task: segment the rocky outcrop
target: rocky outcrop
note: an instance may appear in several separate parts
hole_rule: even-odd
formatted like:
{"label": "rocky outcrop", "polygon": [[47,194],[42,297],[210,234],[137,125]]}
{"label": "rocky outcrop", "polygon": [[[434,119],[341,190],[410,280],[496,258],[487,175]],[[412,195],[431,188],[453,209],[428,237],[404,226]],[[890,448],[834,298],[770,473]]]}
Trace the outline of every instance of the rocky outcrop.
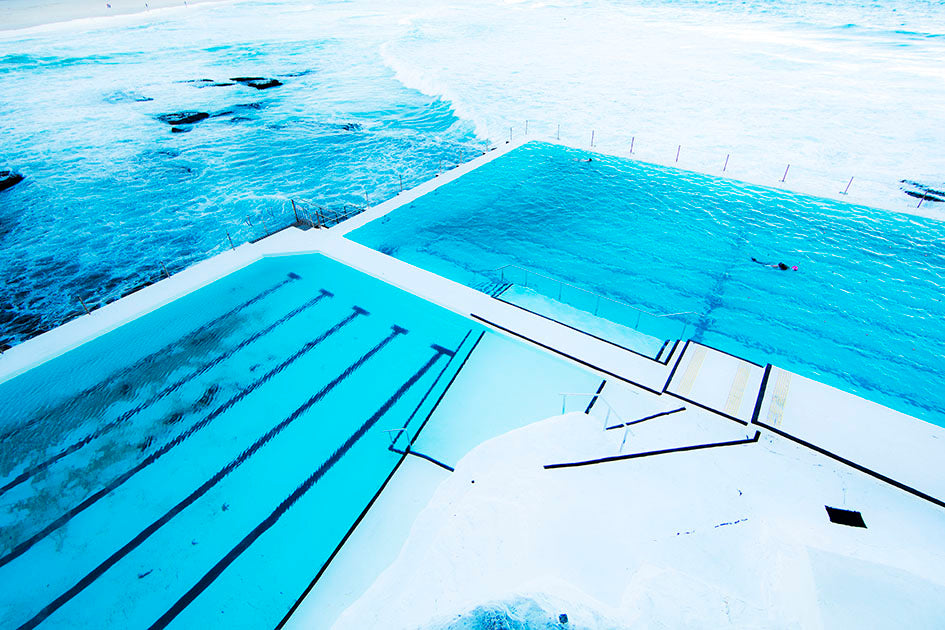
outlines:
{"label": "rocky outcrop", "polygon": [[210,114],[206,112],[192,111],[181,111],[172,113],[158,115],[156,118],[160,121],[175,126],[195,123],[209,118]]}
{"label": "rocky outcrop", "polygon": [[249,87],[252,87],[258,90],[263,90],[284,85],[276,79],[261,77],[232,77],[228,80],[236,82]]}
{"label": "rocky outcrop", "polygon": [[0,191],[6,190],[23,181],[24,176],[15,172],[7,170],[0,170]]}

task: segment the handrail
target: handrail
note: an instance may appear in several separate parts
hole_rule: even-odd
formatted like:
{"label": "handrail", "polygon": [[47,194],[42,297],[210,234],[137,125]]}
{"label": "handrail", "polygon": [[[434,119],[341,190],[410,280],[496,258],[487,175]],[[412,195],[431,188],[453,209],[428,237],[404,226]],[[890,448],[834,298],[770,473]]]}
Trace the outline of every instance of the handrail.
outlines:
{"label": "handrail", "polygon": [[627,423],[624,419],[614,408],[604,396],[598,392],[591,393],[577,392],[565,392],[560,394],[562,397],[562,416],[565,413],[567,397],[571,396],[592,397],[599,402],[603,402],[607,406],[608,410],[603,422],[603,430],[607,430],[609,418],[614,415],[625,428],[623,437],[617,453],[621,453],[630,432],[630,423]]}
{"label": "handrail", "polygon": [[545,279],[574,289],[614,303],[640,312],[655,318],[665,318],[683,315],[693,315],[700,316],[703,314],[692,311],[687,311],[659,314],[654,313],[630,304],[569,283],[514,264],[507,264],[491,270],[493,272],[497,271],[502,272],[502,279],[504,282],[504,270],[508,268],[518,269],[526,273],[526,287],[527,285],[527,274],[531,274]]}
{"label": "handrail", "polygon": [[400,427],[402,428],[384,430],[384,432],[388,434],[391,441],[390,445],[392,448],[395,444],[401,433],[407,433],[408,445],[412,440],[410,434],[406,427]]}

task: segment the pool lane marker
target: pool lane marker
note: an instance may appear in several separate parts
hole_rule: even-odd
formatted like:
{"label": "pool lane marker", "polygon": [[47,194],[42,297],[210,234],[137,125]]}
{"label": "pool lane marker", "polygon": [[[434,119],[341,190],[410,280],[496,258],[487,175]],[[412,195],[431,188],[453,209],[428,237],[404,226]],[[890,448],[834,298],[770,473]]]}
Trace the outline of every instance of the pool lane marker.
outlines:
{"label": "pool lane marker", "polygon": [[[397,336],[407,334],[407,330],[399,326],[392,326],[391,333],[367,352],[347,367],[292,413],[259,438],[195,490],[143,530],[136,536],[96,567],[72,587],[45,607],[31,619],[20,627],[21,630],[35,627],[90,585],[109,569],[133,551],[178,514],[195,502],[238,467],[333,390],[336,386],[349,377],[360,367],[394,340]],[[437,357],[442,355],[437,351]]]}
{"label": "pool lane marker", "polygon": [[235,405],[259,387],[267,382],[301,357],[346,326],[358,316],[370,314],[365,310],[355,305],[353,312],[311,341],[307,343],[294,354],[243,390],[226,401],[209,414],[134,466],[114,479],[108,484],[60,516],[30,538],[17,545],[6,555],[0,558],[0,567],[4,566],[24,553],[41,540],[67,523],[73,518],[122,485],[135,474],[148,466]]}
{"label": "pool lane marker", "polygon": [[674,414],[685,411],[687,407],[680,407],[675,409],[664,411],[631,421],[617,425],[605,427],[605,430],[612,430],[634,425],[657,418]]}
{"label": "pool lane marker", "polygon": [[584,411],[585,415],[589,415],[593,407],[597,401],[600,395],[606,384],[606,378],[601,383]]}
{"label": "pool lane marker", "polygon": [[[219,577],[226,568],[230,565],[259,538],[275,525],[281,517],[351,449],[403,396],[411,388],[445,355],[442,348],[434,346],[435,354],[416,372],[367,420],[340,446],[265,519],[260,523],[235,546],[155,622],[150,626],[151,630],[161,629],[166,627],[191,603]],[[306,403],[296,413],[308,408]]]}
{"label": "pool lane marker", "polygon": [[[281,630],[311,591],[373,506],[406,458],[408,454],[402,454],[380,487],[356,519],[312,580],[276,626],[275,630]],[[481,332],[469,351],[465,355],[462,361],[415,433],[407,447],[409,449],[416,440],[459,374],[485,334]],[[457,347],[454,353],[409,417],[404,426],[409,426],[429,396],[435,389],[440,380],[450,367],[471,333],[471,329]]]}
{"label": "pool lane marker", "polygon": [[[69,398],[58,405],[53,409],[60,407],[67,402],[93,394],[102,387],[102,383],[106,380],[110,382],[123,378],[150,364],[158,357],[164,354],[185,340],[191,340],[206,331],[215,327],[224,320],[258,302],[289,283],[302,278],[292,271],[286,279],[237,306],[150,354],[140,359],[131,365],[124,368]],[[0,444],[23,430],[30,428],[48,419],[49,412],[39,417],[35,417],[23,424],[9,430],[0,436]]]}
{"label": "pool lane marker", "polygon": [[27,469],[0,489],[0,496],[39,473],[58,461],[73,453],[116,428],[145,409],[158,402],[195,378],[200,376],[241,350],[272,331],[279,326],[319,303],[323,299],[334,295],[330,292],[321,288],[320,294],[241,342],[236,346],[216,357],[193,372],[166,387],[145,401],[126,411],[76,442],[65,448],[46,460]]}

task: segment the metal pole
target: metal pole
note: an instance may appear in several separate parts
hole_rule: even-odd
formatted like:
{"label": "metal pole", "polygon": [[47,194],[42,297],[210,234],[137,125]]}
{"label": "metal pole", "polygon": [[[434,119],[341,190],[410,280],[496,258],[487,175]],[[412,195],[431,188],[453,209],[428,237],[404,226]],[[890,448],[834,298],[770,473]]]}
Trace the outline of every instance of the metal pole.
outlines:
{"label": "metal pole", "polygon": [[254,227],[250,219],[249,215],[247,215],[246,217],[247,223],[251,226],[249,227]]}
{"label": "metal pole", "polygon": [[400,187],[400,192],[403,192],[403,180],[402,175],[399,175]]}
{"label": "metal pole", "polygon": [[916,209],[918,209],[921,207],[923,200],[924,202],[925,197],[924,196],[919,198],[919,202],[917,206],[916,205]]}
{"label": "metal pole", "polygon": [[229,234],[228,230],[225,230],[230,244],[231,245],[231,249],[235,249],[232,239]]}
{"label": "metal pole", "polygon": [[727,154],[723,168],[723,172],[725,172],[727,169],[727,165],[729,162],[730,154]]}
{"label": "metal pole", "polygon": [[294,200],[290,200],[295,217],[296,221],[296,223],[300,223],[299,215],[298,214]]}
{"label": "metal pole", "polygon": [[790,164],[788,164],[785,170],[784,174],[782,178],[781,183],[783,183],[786,181],[786,177],[788,173],[790,166]]}
{"label": "metal pole", "polygon": [[557,124],[556,139],[559,140],[560,140],[560,123]]}
{"label": "metal pole", "polygon": [[512,140],[512,127],[510,127],[509,130],[509,142],[513,141]]}
{"label": "metal pole", "polygon": [[681,149],[681,143],[677,148],[677,152],[675,160],[676,163],[678,163],[680,155]]}
{"label": "metal pole", "polygon": [[170,278],[170,274],[169,274],[165,265],[163,261],[161,261],[161,266],[164,273],[167,278]]}
{"label": "metal pole", "polygon": [[442,170],[442,159],[440,159],[438,165],[438,171],[437,176],[439,176],[441,174]]}
{"label": "metal pole", "polygon": [[848,194],[848,192],[854,178],[852,177],[851,177],[845,189],[841,194],[845,194],[844,195]]}
{"label": "metal pole", "polygon": [[635,136],[632,136],[631,140],[630,153],[631,154],[633,154],[634,144],[635,140]]}
{"label": "metal pole", "polygon": [[86,313],[90,315],[90,311],[80,296],[76,295],[78,296],[76,296]]}
{"label": "metal pole", "polygon": [[592,147],[594,146],[595,132],[595,130],[592,130],[591,140],[590,145]]}
{"label": "metal pole", "polygon": [[365,195],[365,208],[369,207],[369,201],[368,194],[365,190],[364,197]]}
{"label": "metal pole", "polygon": [[525,125],[525,134],[527,137],[528,133],[528,124],[529,122],[526,118]]}

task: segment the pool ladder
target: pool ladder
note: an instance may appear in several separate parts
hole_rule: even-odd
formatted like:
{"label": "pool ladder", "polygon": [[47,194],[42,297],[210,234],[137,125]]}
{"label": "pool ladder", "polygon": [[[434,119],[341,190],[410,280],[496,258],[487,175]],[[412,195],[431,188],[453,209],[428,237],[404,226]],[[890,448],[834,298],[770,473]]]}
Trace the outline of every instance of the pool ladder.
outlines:
{"label": "pool ladder", "polygon": [[631,423],[627,422],[616,410],[602,394],[598,392],[589,393],[581,392],[566,392],[559,394],[562,398],[562,416],[567,412],[567,403],[568,397],[579,397],[591,400],[584,412],[586,415],[590,415],[591,408],[599,403],[603,403],[607,409],[603,419],[602,430],[606,431],[610,427],[609,423],[612,417],[618,421],[614,428],[624,426],[624,432],[618,452],[621,453],[626,443],[630,430]]}

